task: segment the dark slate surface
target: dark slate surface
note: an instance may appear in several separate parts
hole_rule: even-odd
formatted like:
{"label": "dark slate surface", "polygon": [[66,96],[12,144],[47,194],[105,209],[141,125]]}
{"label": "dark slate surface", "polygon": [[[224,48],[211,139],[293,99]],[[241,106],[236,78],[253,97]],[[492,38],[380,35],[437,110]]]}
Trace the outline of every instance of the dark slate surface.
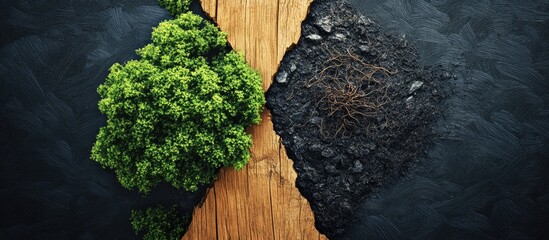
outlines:
{"label": "dark slate surface", "polygon": [[437,64],[458,65],[457,95],[449,101],[446,117],[440,119],[436,131],[443,135],[436,141],[437,145],[428,152],[428,157],[422,160],[425,169],[406,180],[398,181],[381,192],[363,201],[355,216],[357,223],[348,229],[344,239],[545,239],[549,234],[549,14],[549,1],[516,1],[509,0],[495,1],[459,0],[416,1],[396,0],[352,0],[353,4],[363,13],[381,24],[386,31],[409,38],[417,47],[423,64]]}
{"label": "dark slate surface", "polygon": [[[452,68],[456,78],[452,97],[446,101],[444,113],[433,126],[434,143],[417,162],[412,173],[385,183],[372,193],[365,194],[365,199],[355,208],[348,210],[349,205],[337,203],[325,207],[333,211],[346,212],[350,222],[342,235],[333,235],[335,239],[545,239],[549,234],[549,9],[549,1],[541,0],[512,1],[444,0],[349,0],[367,18],[380,25],[383,32],[408,41],[417,48],[421,66],[442,66]],[[307,178],[318,173],[309,167],[301,169],[299,178]],[[316,194],[324,198],[313,200],[312,206],[327,199],[330,194]],[[296,142],[295,133],[290,133],[285,142]],[[332,2],[336,0],[317,0],[316,3]],[[292,128],[282,128],[278,131],[291,132]],[[342,179],[327,179],[333,184]],[[321,42],[315,35],[308,39]],[[289,71],[281,67],[278,77],[284,71]],[[319,32],[326,32],[320,25]],[[285,80],[291,81],[291,73]],[[298,173],[300,168],[297,160]]]}
{"label": "dark slate surface", "polygon": [[134,191],[128,191],[119,185],[112,171],[103,169],[89,158],[92,145],[99,128],[105,124],[105,118],[97,109],[98,95],[95,88],[104,81],[113,62],[123,62],[136,57],[134,51],[148,43],[153,26],[170,17],[168,13],[157,5],[155,0],[134,0],[14,1],[2,0],[0,4],[0,172],[0,239],[137,239],[129,224],[130,210],[161,204],[178,204],[182,212],[190,214],[203,193],[203,189],[195,193],[187,193],[161,185],[144,198]]}

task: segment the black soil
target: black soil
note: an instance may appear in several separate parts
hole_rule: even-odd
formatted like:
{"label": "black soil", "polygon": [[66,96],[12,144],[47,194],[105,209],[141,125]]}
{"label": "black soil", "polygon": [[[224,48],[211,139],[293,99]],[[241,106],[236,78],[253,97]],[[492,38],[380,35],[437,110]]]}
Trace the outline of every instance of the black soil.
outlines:
{"label": "black soil", "polygon": [[308,199],[315,215],[316,227],[330,238],[337,238],[352,221],[354,211],[362,199],[393,180],[406,176],[423,156],[433,137],[431,126],[439,115],[442,101],[448,93],[448,86],[453,78],[452,74],[441,67],[423,67],[419,65],[416,49],[403,37],[397,37],[385,34],[375,21],[359,14],[347,3],[339,1],[316,1],[311,7],[309,15],[302,25],[302,36],[297,46],[285,55],[273,84],[267,94],[267,107],[271,110],[276,132],[280,135],[298,174],[297,186],[304,197]]}

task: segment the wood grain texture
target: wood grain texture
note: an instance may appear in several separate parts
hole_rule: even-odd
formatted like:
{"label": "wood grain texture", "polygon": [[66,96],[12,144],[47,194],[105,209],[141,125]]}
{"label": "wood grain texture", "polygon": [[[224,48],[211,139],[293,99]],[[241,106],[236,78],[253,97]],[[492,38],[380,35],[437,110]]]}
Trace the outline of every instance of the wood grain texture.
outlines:
{"label": "wood grain texture", "polygon": [[[293,162],[289,160],[283,147],[273,129],[270,113],[266,109],[262,114],[262,121],[258,126],[254,126],[249,129],[254,141],[251,151],[252,155],[250,162],[244,170],[236,171],[231,168],[221,169],[218,179],[210,190],[203,205],[195,209],[192,222],[183,239],[326,239],[314,228],[314,218],[308,202],[300,194],[295,185],[296,174],[293,168]],[[228,34],[228,40],[234,49],[245,54],[246,61],[261,73],[263,80],[263,89],[267,90],[286,50],[299,39],[301,24],[307,13],[311,0],[201,0],[204,9],[218,24],[221,29]]]}

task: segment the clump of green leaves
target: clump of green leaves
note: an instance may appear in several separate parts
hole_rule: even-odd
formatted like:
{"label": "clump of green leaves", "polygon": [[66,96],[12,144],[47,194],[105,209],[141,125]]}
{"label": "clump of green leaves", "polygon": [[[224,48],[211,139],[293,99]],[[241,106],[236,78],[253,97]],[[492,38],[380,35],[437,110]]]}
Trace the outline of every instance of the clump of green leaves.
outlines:
{"label": "clump of green leaves", "polygon": [[121,184],[128,189],[137,189],[143,193],[148,193],[159,181],[167,182],[175,187],[193,191],[200,185],[210,183],[216,176],[217,169],[224,166],[231,166],[239,170],[250,160],[249,148],[252,144],[251,137],[245,131],[246,127],[259,122],[261,108],[265,102],[259,74],[248,66],[241,55],[227,49],[226,35],[215,26],[192,13],[183,13],[176,19],[163,22],[152,32],[152,43],[137,51],[141,60],[132,60],[123,65],[114,63],[105,82],[97,89],[100,96],[99,109],[107,115],[107,125],[100,130],[92,150],[92,159],[104,166],[114,170]]}
{"label": "clump of green leaves", "polygon": [[177,15],[185,12],[188,11],[190,5],[192,1],[193,0],[158,0],[158,1],[161,6],[166,8],[168,12],[170,12],[173,16],[177,16]]}
{"label": "clump of green leaves", "polygon": [[179,217],[176,205],[168,209],[160,205],[153,208],[148,208],[143,211],[132,210],[130,220],[133,229],[139,234],[143,234],[143,240],[176,240],[181,239],[189,222],[189,217]]}

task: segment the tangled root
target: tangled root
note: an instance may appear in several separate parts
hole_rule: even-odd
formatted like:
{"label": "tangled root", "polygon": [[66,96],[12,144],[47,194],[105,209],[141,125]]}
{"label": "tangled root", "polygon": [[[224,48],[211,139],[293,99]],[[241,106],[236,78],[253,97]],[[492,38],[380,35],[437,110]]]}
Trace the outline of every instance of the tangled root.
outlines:
{"label": "tangled root", "polygon": [[305,82],[305,88],[316,88],[316,103],[315,107],[321,112],[326,113],[325,120],[321,122],[320,126],[321,134],[326,138],[330,138],[338,136],[343,137],[348,137],[354,131],[360,128],[368,128],[372,125],[366,121],[379,115],[381,110],[386,103],[390,101],[387,93],[389,85],[387,81],[380,81],[379,79],[382,75],[387,77],[394,73],[385,68],[367,63],[352,49],[348,49],[344,53],[327,46],[322,47],[330,56],[320,71],[310,79]]}

